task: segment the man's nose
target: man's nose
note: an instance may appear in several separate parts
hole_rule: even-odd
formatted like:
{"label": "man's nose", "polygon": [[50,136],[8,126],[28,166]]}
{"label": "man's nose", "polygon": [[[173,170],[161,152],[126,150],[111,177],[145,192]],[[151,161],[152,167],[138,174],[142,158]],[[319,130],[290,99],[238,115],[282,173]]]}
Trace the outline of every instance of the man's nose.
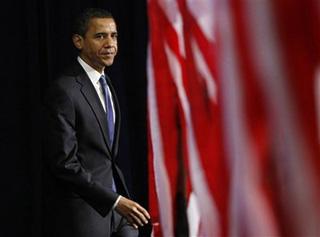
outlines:
{"label": "man's nose", "polygon": [[111,36],[107,36],[109,37],[106,37],[104,44],[105,47],[109,47],[114,45],[114,41]]}

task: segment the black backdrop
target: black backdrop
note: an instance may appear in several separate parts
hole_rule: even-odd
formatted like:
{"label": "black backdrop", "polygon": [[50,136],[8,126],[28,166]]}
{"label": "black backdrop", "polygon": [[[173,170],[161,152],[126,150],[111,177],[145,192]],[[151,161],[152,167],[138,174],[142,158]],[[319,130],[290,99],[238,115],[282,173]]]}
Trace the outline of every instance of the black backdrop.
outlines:
{"label": "black backdrop", "polygon": [[119,52],[115,62],[108,72],[118,92],[122,113],[122,128],[120,149],[118,161],[124,172],[127,182],[135,200],[147,207],[147,153],[146,130],[146,58],[147,32],[146,0],[55,0],[50,1],[42,0],[11,0],[2,4],[0,17],[1,27],[1,68],[0,72],[1,76],[0,99],[1,103],[0,144],[0,155],[1,159],[0,174],[0,196],[0,236],[41,236],[41,130],[41,104],[44,91],[49,82],[66,66],[75,59],[76,53],[71,42],[70,30],[73,17],[86,7],[100,7],[110,10],[117,21],[119,36]]}

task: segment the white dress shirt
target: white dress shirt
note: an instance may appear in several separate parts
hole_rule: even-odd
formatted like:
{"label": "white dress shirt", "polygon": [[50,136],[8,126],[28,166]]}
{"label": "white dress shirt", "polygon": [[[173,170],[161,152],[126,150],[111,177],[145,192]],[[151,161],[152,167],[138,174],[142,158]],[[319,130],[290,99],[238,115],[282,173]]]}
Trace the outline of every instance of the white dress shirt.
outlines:
{"label": "white dress shirt", "polygon": [[[106,111],[104,98],[103,89],[99,81],[101,75],[104,75],[104,73],[102,74],[97,71],[89,65],[83,60],[79,57],[78,56],[78,61],[83,68],[86,72],[97,93],[104,109]],[[113,122],[115,123],[116,116],[114,106],[113,97],[108,85],[107,84],[109,96],[110,94],[111,96],[111,101],[113,113]]]}

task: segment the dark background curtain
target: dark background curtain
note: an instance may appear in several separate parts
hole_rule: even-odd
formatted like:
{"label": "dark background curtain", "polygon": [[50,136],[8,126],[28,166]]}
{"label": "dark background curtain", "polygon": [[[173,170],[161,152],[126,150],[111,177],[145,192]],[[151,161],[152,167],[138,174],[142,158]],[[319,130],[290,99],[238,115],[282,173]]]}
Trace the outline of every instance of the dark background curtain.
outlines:
{"label": "dark background curtain", "polygon": [[[70,31],[73,17],[86,7],[100,7],[110,10],[116,19],[119,35],[119,52],[114,64],[107,72],[110,76],[117,90],[122,112],[122,126],[121,141],[118,162],[124,172],[130,190],[135,200],[147,208],[147,153],[146,130],[146,60],[147,30],[146,1],[140,0],[129,1],[123,0],[57,0],[53,1],[37,0],[11,0],[2,5],[0,18],[1,26],[1,103],[0,144],[1,164],[0,168],[1,182],[0,236],[41,236],[41,174],[42,170],[41,165],[41,105],[45,88],[52,79],[76,58],[76,52],[72,44]],[[143,230],[141,235],[146,235],[147,230]]]}

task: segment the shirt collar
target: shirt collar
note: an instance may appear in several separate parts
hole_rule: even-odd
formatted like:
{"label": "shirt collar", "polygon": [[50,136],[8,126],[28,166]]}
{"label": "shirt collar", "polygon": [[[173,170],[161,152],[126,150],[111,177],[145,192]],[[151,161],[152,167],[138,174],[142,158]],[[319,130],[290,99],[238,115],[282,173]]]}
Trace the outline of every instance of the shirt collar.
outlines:
{"label": "shirt collar", "polygon": [[101,74],[89,65],[82,59],[80,58],[82,57],[78,56],[77,59],[80,64],[86,72],[89,78],[93,84],[98,84],[99,82],[99,78],[100,80],[101,75],[104,75],[104,73]]}

